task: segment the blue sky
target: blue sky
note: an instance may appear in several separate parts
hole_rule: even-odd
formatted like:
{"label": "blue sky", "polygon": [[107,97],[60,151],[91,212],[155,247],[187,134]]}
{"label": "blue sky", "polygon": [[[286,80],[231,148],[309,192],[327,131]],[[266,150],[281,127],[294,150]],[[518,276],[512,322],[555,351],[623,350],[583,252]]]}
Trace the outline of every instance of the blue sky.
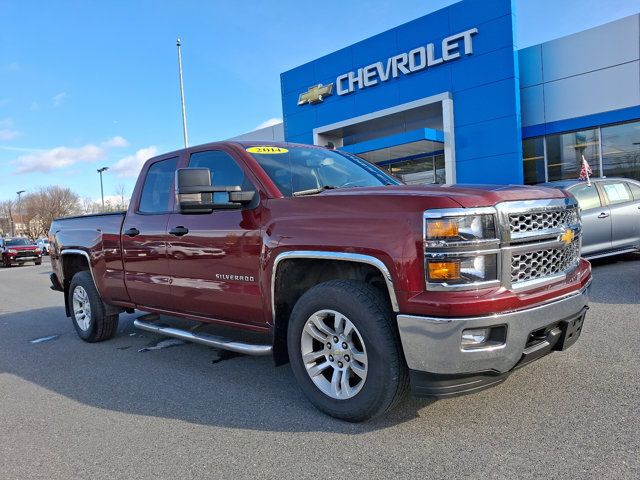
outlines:
{"label": "blue sky", "polygon": [[[130,193],[141,162],[152,155],[182,147],[182,139],[175,42],[176,35],[182,36],[184,73],[190,141],[192,145],[222,139],[255,129],[265,122],[281,117],[279,73],[455,2],[448,0],[346,1],[342,0],[214,1],[113,0],[109,1],[60,0],[52,1],[0,0],[0,162],[3,166],[0,178],[0,200],[15,198],[15,190],[34,190],[41,186],[56,184],[70,187],[83,197],[99,198],[98,166],[110,166],[105,176],[105,195],[112,195],[120,184]],[[572,33],[638,12],[638,0],[516,0],[518,46],[524,47]]]}

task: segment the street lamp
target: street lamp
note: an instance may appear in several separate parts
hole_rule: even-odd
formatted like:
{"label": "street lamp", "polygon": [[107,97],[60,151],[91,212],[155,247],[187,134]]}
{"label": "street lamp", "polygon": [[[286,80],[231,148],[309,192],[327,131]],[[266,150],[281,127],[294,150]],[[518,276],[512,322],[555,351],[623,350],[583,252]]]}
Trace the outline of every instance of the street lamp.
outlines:
{"label": "street lamp", "polygon": [[[24,230],[24,223],[21,212],[21,197],[22,193],[25,193],[25,190],[19,190],[21,191],[17,191],[16,193],[18,197],[18,215],[20,219],[20,221],[23,226],[23,232]],[[16,233],[17,235],[17,230]]]}
{"label": "street lamp", "polygon": [[104,212],[104,199],[103,186],[102,173],[110,168],[108,167],[104,167],[97,169],[98,174],[99,172],[100,177],[101,193],[102,205],[102,209]]}

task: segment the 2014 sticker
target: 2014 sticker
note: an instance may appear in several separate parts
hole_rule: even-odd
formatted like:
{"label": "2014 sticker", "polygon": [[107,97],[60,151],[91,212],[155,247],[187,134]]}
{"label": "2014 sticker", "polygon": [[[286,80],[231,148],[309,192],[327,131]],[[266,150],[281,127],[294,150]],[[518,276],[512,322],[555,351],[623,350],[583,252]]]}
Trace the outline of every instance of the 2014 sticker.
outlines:
{"label": "2014 sticker", "polygon": [[246,151],[250,153],[261,154],[281,154],[288,153],[288,149],[280,147],[272,146],[254,146],[246,148]]}

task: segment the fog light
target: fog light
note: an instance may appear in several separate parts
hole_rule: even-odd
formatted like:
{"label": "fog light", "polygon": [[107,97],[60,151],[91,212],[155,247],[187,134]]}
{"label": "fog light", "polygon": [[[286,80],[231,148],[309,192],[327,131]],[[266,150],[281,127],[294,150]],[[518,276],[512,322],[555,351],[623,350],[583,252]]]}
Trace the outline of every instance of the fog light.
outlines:
{"label": "fog light", "polygon": [[475,347],[480,346],[486,342],[488,338],[489,334],[489,328],[482,328],[478,329],[472,329],[464,330],[462,334],[461,346],[464,348]]}
{"label": "fog light", "polygon": [[443,281],[444,280],[460,280],[460,261],[428,261],[428,268],[429,280]]}

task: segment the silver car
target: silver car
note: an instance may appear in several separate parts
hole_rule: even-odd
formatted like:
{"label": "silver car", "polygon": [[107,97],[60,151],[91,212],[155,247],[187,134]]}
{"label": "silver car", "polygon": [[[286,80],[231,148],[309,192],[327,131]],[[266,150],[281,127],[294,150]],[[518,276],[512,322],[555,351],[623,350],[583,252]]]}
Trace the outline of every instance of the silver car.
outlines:
{"label": "silver car", "polygon": [[587,258],[594,258],[625,253],[636,251],[640,249],[640,182],[634,180],[622,178],[593,178],[589,186],[586,181],[566,180],[545,183],[544,186],[558,188],[571,193],[577,199],[582,212],[583,232],[582,255]]}

